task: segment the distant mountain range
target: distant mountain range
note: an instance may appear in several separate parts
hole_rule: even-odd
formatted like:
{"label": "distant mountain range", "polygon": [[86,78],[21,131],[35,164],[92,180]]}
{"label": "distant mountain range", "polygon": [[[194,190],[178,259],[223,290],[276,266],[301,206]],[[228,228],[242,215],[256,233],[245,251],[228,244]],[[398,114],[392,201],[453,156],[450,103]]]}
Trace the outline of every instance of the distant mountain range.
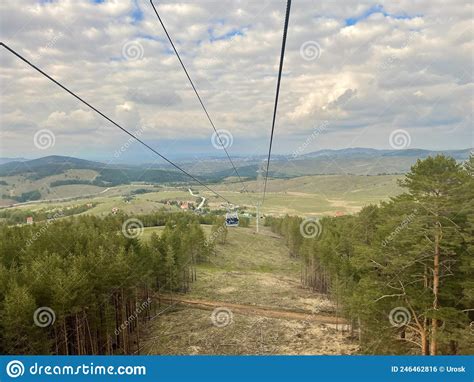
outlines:
{"label": "distant mountain range", "polygon": [[[63,156],[49,156],[25,161],[13,161],[0,165],[0,177],[6,177],[18,175],[22,175],[31,180],[36,180],[64,173],[70,170],[92,170],[97,172],[97,176],[92,180],[86,180],[91,184],[101,186],[108,186],[122,184],[139,181],[155,183],[179,182],[187,179],[187,176],[182,173],[175,170],[159,169],[152,169],[146,170],[140,166],[114,165],[108,165],[98,162]],[[73,184],[79,184],[80,179],[75,179]]]}
{"label": "distant mountain range", "polygon": [[15,161],[20,162],[26,161],[29,159],[23,158],[16,158],[0,157],[0,165],[11,162]]}
{"label": "distant mountain range", "polygon": [[[337,174],[372,175],[385,174],[401,174],[407,172],[417,159],[421,159],[439,154],[443,154],[454,158],[458,161],[467,160],[472,149],[438,151],[418,149],[396,150],[380,150],[368,148],[348,148],[336,150],[323,150],[297,155],[276,155],[272,157],[269,173],[270,177],[283,178],[289,178],[299,176]],[[217,179],[228,176],[236,176],[234,172],[225,158],[218,159],[214,158],[203,158],[198,161],[184,161],[179,165],[195,174],[213,177]],[[241,177],[256,178],[256,172],[266,160],[266,156],[260,156],[246,157],[232,156]],[[167,165],[159,165],[160,168],[167,168]]]}
{"label": "distant mountain range", "polygon": [[321,150],[301,155],[302,158],[315,158],[324,156],[343,157],[408,157],[425,158],[429,156],[433,156],[439,154],[447,155],[459,160],[464,160],[468,158],[472,149],[450,150],[434,150],[416,149],[394,150],[381,150],[369,148],[346,148],[348,149],[330,150]]}
{"label": "distant mountain range", "polygon": [[[459,161],[467,160],[472,149],[437,151],[418,149],[396,150],[380,150],[368,148],[349,148],[337,150],[321,150],[296,156],[288,155],[279,155],[272,157],[272,162],[270,168],[270,176],[278,178],[287,178],[306,175],[335,174],[375,175],[380,174],[396,174],[405,173],[419,159],[439,154],[450,156]],[[127,165],[110,164],[63,156],[48,156],[42,158],[31,160],[20,158],[0,158],[0,177],[5,177],[19,175],[35,180],[54,175],[61,174],[68,170],[79,169],[95,170],[98,176],[94,179],[95,185],[113,185],[138,181],[157,183],[188,181],[188,177],[167,163],[161,164]],[[216,182],[235,175],[226,158],[203,158],[199,160],[184,160],[177,163],[185,169],[195,175],[199,175],[203,181]],[[243,157],[237,156],[233,158],[240,176],[252,179],[256,177],[256,172],[265,160],[265,156]]]}
{"label": "distant mountain range", "polygon": [[64,156],[53,156],[49,156],[31,160],[15,159],[6,162],[7,158],[0,158],[0,162],[6,160],[0,167],[0,176],[8,176],[26,172],[41,172],[45,169],[50,169],[46,172],[54,172],[59,171],[62,169],[72,169],[76,168],[85,169],[93,169],[106,167],[102,163],[76,158]]}

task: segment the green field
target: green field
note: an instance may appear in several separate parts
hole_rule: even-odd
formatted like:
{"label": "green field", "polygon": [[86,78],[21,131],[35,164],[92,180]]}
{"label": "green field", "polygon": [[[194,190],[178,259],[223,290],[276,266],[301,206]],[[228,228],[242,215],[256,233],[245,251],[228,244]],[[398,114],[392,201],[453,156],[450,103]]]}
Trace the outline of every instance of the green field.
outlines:
{"label": "green field", "polygon": [[[265,203],[261,208],[262,214],[282,215],[287,214],[313,216],[355,213],[367,204],[376,203],[398,194],[400,190],[397,184],[397,176],[390,175],[372,176],[340,175],[323,175],[319,176],[308,176],[289,179],[269,179]],[[197,198],[186,191],[186,186],[178,188],[138,184],[105,188],[88,185],[68,185],[52,188],[53,191],[45,195],[53,201],[42,200],[32,203],[15,207],[31,210],[61,208],[91,202],[98,204],[85,213],[103,215],[110,214],[113,208],[117,208],[122,212],[129,214],[138,214],[147,213],[164,208],[174,210],[178,207],[168,206],[159,202],[165,200],[190,201],[195,202]],[[243,183],[248,192],[242,192],[242,185],[238,183],[222,183],[210,186],[231,202],[250,212],[255,212],[255,204],[261,200],[261,182],[252,181]],[[225,209],[225,203],[211,192],[200,187],[193,187],[194,192],[206,198],[211,209]],[[134,195],[129,201],[123,197],[140,188],[145,188],[154,192]],[[30,187],[37,187],[34,181]],[[29,189],[24,185],[23,191]],[[87,171],[85,170],[70,170],[74,171]],[[62,200],[53,199],[70,198]]]}

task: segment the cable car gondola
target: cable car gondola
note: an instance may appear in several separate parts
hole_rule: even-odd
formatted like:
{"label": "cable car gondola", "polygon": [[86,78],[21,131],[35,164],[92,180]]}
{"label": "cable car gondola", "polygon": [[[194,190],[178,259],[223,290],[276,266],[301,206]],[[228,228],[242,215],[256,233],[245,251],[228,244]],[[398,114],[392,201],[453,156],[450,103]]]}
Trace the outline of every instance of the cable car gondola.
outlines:
{"label": "cable car gondola", "polygon": [[239,224],[239,220],[237,212],[233,212],[233,213],[228,212],[227,214],[226,212],[225,223],[227,227],[237,227]]}

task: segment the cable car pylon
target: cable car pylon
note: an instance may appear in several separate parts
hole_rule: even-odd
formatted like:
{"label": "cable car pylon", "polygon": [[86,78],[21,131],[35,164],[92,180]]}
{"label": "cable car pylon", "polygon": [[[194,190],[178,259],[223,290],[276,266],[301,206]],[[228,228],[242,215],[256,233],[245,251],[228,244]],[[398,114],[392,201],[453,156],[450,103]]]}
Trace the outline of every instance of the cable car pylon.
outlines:
{"label": "cable car pylon", "polygon": [[[260,207],[262,204],[261,200],[257,200],[255,205],[256,209],[256,233],[259,233],[260,215]],[[257,189],[261,188],[263,186],[263,182],[262,173],[266,172],[265,171],[263,167],[262,169],[263,163],[262,161],[262,166],[257,169]],[[259,192],[262,190],[258,190]]]}

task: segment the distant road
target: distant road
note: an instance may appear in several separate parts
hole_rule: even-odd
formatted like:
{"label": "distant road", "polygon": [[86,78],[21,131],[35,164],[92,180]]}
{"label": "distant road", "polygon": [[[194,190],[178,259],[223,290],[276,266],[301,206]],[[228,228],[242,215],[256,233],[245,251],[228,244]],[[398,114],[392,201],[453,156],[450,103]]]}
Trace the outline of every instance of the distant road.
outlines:
{"label": "distant road", "polygon": [[201,209],[204,204],[206,200],[206,198],[200,195],[197,195],[193,193],[191,189],[188,189],[189,192],[192,196],[197,197],[201,197],[202,199],[200,203],[196,209],[198,210]]}
{"label": "distant road", "polygon": [[182,305],[197,309],[208,310],[212,310],[219,307],[225,307],[231,309],[234,313],[250,315],[254,315],[272,318],[301,320],[306,321],[312,321],[329,324],[347,324],[347,321],[343,318],[334,316],[319,314],[315,314],[309,311],[297,310],[290,310],[272,307],[260,306],[245,304],[228,303],[221,301],[215,301],[196,299],[184,298],[180,296],[172,295],[174,296],[157,296],[160,302]]}
{"label": "distant road", "polygon": [[71,200],[80,199],[90,197],[94,197],[104,193],[110,190],[111,189],[110,187],[97,193],[84,195],[52,199],[43,199],[31,201],[10,204],[6,206],[0,206],[0,209],[4,209],[9,208],[26,205],[43,203],[60,202]]}

